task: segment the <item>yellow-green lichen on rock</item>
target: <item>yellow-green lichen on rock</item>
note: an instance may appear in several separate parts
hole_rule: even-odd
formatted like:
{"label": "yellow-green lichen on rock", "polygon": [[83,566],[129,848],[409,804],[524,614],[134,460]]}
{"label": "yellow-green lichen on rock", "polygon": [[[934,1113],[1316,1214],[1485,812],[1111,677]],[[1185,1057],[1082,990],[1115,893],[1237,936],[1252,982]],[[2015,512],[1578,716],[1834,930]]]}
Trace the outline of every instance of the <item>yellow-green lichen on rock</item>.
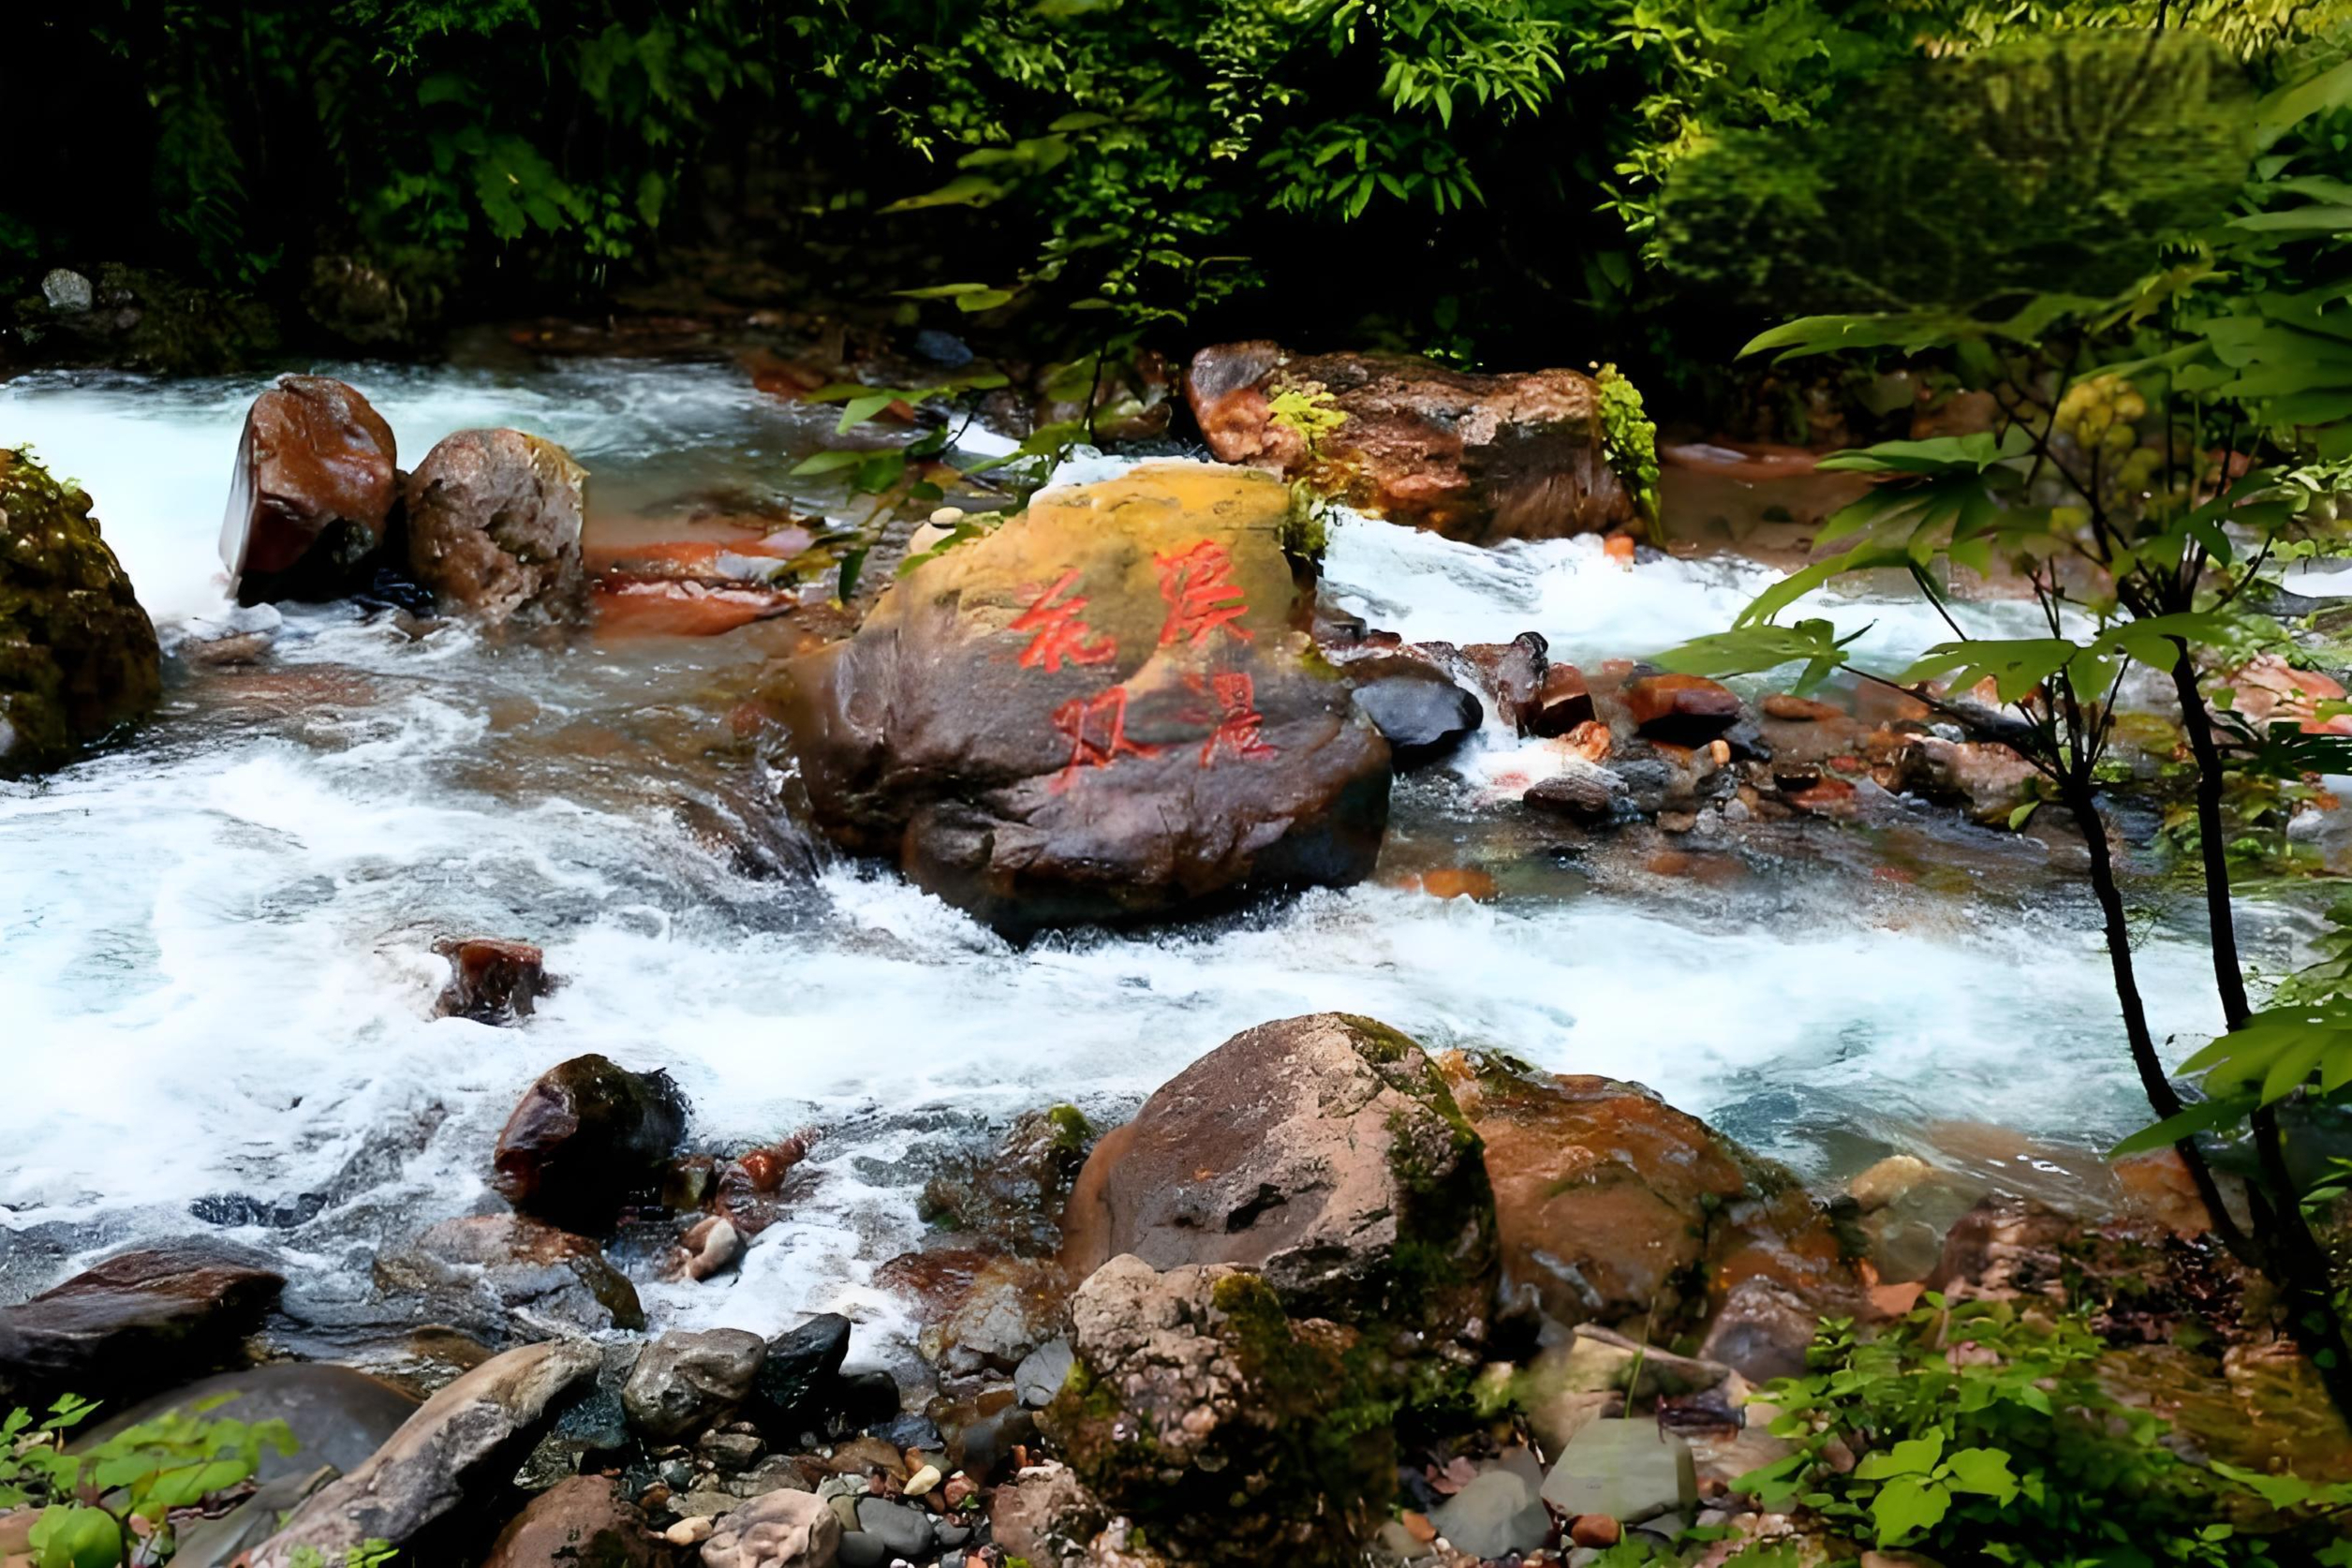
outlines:
{"label": "yellow-green lichen on rock", "polygon": [[117,559],[103,540],[88,495],[55,479],[26,451],[0,449],[0,777],[19,777],[53,768],[152,710],[160,694],[159,650],[155,631]]}

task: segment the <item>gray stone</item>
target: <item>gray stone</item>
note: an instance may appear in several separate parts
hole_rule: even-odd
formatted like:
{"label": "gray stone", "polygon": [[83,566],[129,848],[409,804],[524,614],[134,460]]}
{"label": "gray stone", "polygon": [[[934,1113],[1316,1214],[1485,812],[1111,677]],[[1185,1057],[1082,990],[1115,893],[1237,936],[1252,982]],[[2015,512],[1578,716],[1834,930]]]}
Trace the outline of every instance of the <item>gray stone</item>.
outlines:
{"label": "gray stone", "polygon": [[1588,1422],[1565,1446],[1542,1489],[1542,1500],[1567,1515],[1603,1514],[1630,1524],[1679,1510],[1687,1513],[1696,1508],[1698,1499],[1694,1462],[1688,1442],[1647,1419],[1600,1419]]}
{"label": "gray stone", "polygon": [[849,1532],[842,1536],[838,1548],[839,1568],[882,1568],[890,1560],[891,1554],[886,1545],[880,1536],[864,1532]]}
{"label": "gray stone", "polygon": [[1539,1495],[1540,1472],[1531,1462],[1523,1467],[1499,1464],[1482,1472],[1428,1516],[1440,1534],[1460,1551],[1483,1559],[1494,1559],[1515,1552],[1524,1554],[1540,1549],[1551,1532],[1552,1520]]}
{"label": "gray stone", "polygon": [[58,268],[48,273],[43,279],[42,288],[44,297],[51,310],[63,314],[86,313],[93,308],[95,298],[93,285],[87,277],[69,269]]}
{"label": "gray stone", "polygon": [[521,1347],[487,1361],[435,1394],[366,1464],[312,1496],[255,1554],[251,1568],[291,1568],[296,1553],[309,1547],[330,1557],[378,1537],[402,1548],[451,1515],[506,1485],[566,1402],[592,1383],[601,1359],[595,1346],[576,1341],[558,1341]]}
{"label": "gray stone", "polygon": [[282,1473],[260,1486],[238,1506],[219,1517],[200,1520],[176,1531],[176,1549],[171,1561],[182,1568],[221,1568],[268,1539],[285,1515],[338,1476],[338,1471],[330,1464],[309,1472]]}
{"label": "gray stone", "polygon": [[404,1391],[353,1368],[329,1364],[278,1363],[212,1376],[110,1413],[107,1420],[76,1434],[72,1449],[89,1450],[131,1427],[214,1398],[227,1400],[211,1413],[214,1418],[252,1424],[279,1419],[288,1424],[299,1444],[292,1455],[264,1448],[253,1478],[265,1484],[288,1476],[308,1476],[325,1465],[339,1474],[358,1470],[415,1414],[421,1401]]}
{"label": "gray stone", "polygon": [[681,1518],[700,1516],[716,1518],[731,1513],[743,1505],[744,1500],[730,1492],[709,1487],[699,1487],[673,1498],[669,1506]]}
{"label": "gray stone", "polygon": [[901,1502],[870,1496],[858,1501],[856,1508],[862,1532],[880,1539],[891,1555],[915,1561],[927,1556],[935,1546],[935,1529],[930,1516],[925,1510]]}
{"label": "gray stone", "polygon": [[1039,1347],[1025,1358],[1014,1371],[1014,1383],[1022,1402],[1032,1408],[1043,1408],[1058,1393],[1074,1363],[1074,1354],[1068,1341],[1058,1339]]}
{"label": "gray stone", "polygon": [[730,1412],[750,1395],[769,1350],[760,1336],[742,1330],[722,1328],[702,1331],[671,1331],[648,1345],[622,1388],[622,1401],[631,1422],[643,1434],[657,1441],[674,1441]]}

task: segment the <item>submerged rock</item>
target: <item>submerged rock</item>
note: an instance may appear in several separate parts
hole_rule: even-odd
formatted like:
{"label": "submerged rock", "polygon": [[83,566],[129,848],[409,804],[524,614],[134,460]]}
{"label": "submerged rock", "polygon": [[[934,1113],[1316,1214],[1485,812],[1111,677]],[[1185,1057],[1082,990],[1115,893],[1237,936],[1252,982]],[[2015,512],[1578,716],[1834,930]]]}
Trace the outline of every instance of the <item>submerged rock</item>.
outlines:
{"label": "submerged rock", "polygon": [[388,423],[357,390],[329,377],[288,375],[259,395],[249,409],[239,445],[219,549],[241,603],[336,598],[364,584],[383,545],[399,489],[395,438]]}
{"label": "submerged rock", "polygon": [[595,1242],[519,1215],[494,1215],[451,1220],[425,1230],[407,1250],[379,1256],[375,1267],[376,1282],[387,1294],[422,1294],[429,1311],[495,1337],[561,1330],[641,1329],[646,1321],[633,1284],[608,1262]]}
{"label": "submerged rock", "polygon": [[1197,465],[1158,464],[1098,484],[1045,491],[1020,518],[925,563],[884,593],[854,638],[792,662],[781,701],[816,822],[851,850],[895,858],[912,881],[1013,934],[1061,925],[1160,918],[1247,892],[1315,884],[1344,885],[1369,874],[1386,822],[1390,751],[1306,632],[1312,590],[1284,551],[1291,498],[1271,478]]}
{"label": "submerged rock", "polygon": [[286,1281],[256,1254],[217,1243],[194,1241],[121,1253],[15,1307],[0,1309],[0,1403],[34,1404],[67,1391],[88,1398],[136,1397],[240,1359],[244,1339],[258,1330]]}
{"label": "submerged rock", "polygon": [[1384,1324],[1422,1331],[1442,1343],[1485,1320],[1497,1274],[1494,1201],[1478,1139],[1432,1064],[1410,1039],[1369,1019],[1326,1013],[1264,1025],[1235,1036],[1160,1088],[1129,1125],[1105,1136],[1087,1163],[1071,1204],[1066,1258],[1075,1278],[1123,1253],[1156,1267],[1214,1263],[1257,1267],[1291,1310],[1357,1324]]}
{"label": "submerged rock", "polygon": [[500,1134],[494,1156],[494,1186],[517,1210],[570,1229],[593,1232],[608,1230],[629,1197],[658,1186],[666,1161],[686,1132],[686,1104],[666,1072],[633,1072],[597,1054],[563,1061],[541,1076],[521,1099]]}
{"label": "submerged rock", "polygon": [[1161,1273],[1138,1258],[1124,1255],[1105,1265],[1081,1287],[1072,1306],[1076,1369],[1043,1416],[1076,1474],[1107,1506],[1146,1531],[1154,1546],[1183,1561],[1259,1568],[1266,1562],[1347,1563],[1383,1511],[1395,1474],[1394,1436],[1385,1421],[1365,1422],[1350,1401],[1363,1397],[1345,1361],[1352,1335],[1325,1322],[1291,1323],[1273,1291],[1258,1276],[1221,1265],[1187,1265]]}
{"label": "submerged rock", "polygon": [[104,542],[87,494],[55,480],[25,451],[0,449],[0,778],[14,778],[57,767],[72,760],[81,749],[147,716],[160,698],[160,652],[155,630],[112,551]]}
{"label": "submerged rock", "polygon": [[534,944],[487,938],[447,939],[436,944],[435,952],[450,961],[452,975],[435,1004],[439,1016],[462,1016],[487,1023],[505,1023],[532,1013],[536,1000],[555,989],[555,981],[544,972],[542,950]]}
{"label": "submerged rock", "polygon": [[[1186,394],[1210,450],[1221,461],[1254,465],[1309,479],[1325,492],[1382,516],[1477,544],[1604,531],[1636,522],[1637,505],[1606,460],[1598,384],[1591,377],[1566,368],[1506,375],[1469,374],[1410,356],[1359,353],[1294,356],[1271,342],[1254,341],[1206,348],[1194,356],[1186,377]],[[1274,418],[1272,401],[1287,392],[1303,393],[1345,416],[1311,448],[1296,430]]]}
{"label": "submerged rock", "polygon": [[444,608],[466,613],[494,627],[518,618],[570,622],[584,613],[588,585],[582,548],[587,473],[556,444],[510,429],[460,431],[436,445],[406,481],[409,568]]}
{"label": "submerged rock", "polygon": [[432,1397],[369,1461],[312,1497],[254,1555],[252,1568],[293,1568],[308,1547],[331,1558],[376,1538],[388,1541],[408,1561],[449,1561],[419,1551],[416,1543],[437,1526],[480,1504],[509,1483],[520,1462],[560,1413],[564,1404],[592,1384],[602,1358],[593,1345],[559,1340],[511,1350],[465,1374]]}

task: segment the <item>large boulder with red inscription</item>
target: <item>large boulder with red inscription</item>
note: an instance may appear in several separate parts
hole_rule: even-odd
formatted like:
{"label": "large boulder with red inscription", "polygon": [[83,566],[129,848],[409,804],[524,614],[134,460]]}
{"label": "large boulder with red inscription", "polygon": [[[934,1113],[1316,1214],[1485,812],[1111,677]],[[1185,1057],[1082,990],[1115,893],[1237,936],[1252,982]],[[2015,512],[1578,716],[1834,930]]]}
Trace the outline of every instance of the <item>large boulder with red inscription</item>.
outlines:
{"label": "large boulder with red inscription", "polygon": [[242,602],[334,599],[355,585],[385,541],[388,521],[398,495],[395,436],[388,424],[357,390],[331,377],[288,375],[260,394],[250,407],[238,451],[219,548]]}
{"label": "large boulder with red inscription", "polygon": [[1198,464],[1161,463],[1097,483],[1047,490],[1002,528],[926,560],[885,592],[854,637],[793,661],[778,692],[814,821],[851,851],[893,858],[911,880],[1007,931],[1165,917],[1265,889],[1353,883],[1370,872],[1384,830],[1391,769],[1390,748],[1309,635],[1312,576],[1285,548],[1294,527],[1288,491],[1271,475]]}
{"label": "large boulder with red inscription", "polygon": [[[1364,353],[1294,355],[1265,340],[1209,347],[1195,355],[1186,377],[1186,394],[1210,451],[1220,459],[1310,479],[1319,488],[1368,511],[1474,543],[1560,537],[1617,529],[1638,520],[1638,505],[1607,459],[1599,384],[1592,377],[1566,368],[1496,375],[1466,373],[1410,356]],[[1344,418],[1310,444],[1294,422],[1276,418],[1275,402],[1286,393],[1299,394]]]}

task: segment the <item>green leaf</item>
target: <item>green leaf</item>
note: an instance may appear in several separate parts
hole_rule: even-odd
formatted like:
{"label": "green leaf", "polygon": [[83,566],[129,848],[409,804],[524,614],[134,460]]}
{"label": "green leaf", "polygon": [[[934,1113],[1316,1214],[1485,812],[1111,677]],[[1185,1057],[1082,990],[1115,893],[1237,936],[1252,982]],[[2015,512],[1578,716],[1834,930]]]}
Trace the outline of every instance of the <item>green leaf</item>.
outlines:
{"label": "green leaf", "polygon": [[2123,1139],[2107,1152],[2110,1161],[2169,1146],[2193,1133],[2241,1121],[2256,1106],[2252,1098],[2204,1100]]}
{"label": "green leaf", "polygon": [[1975,640],[1940,644],[1930,649],[1896,679],[1899,684],[1909,685],[1945,679],[1955,691],[1964,692],[1990,678],[2001,704],[2015,704],[2085,652],[2082,646],[2066,639],[2025,639],[2021,640]]}
{"label": "green leaf", "polygon": [[2282,1511],[2296,1507],[2309,1501],[2320,1488],[2291,1475],[2272,1475],[2244,1469],[2214,1460],[2210,1466],[2213,1472],[2256,1493],[2270,1508]]}
{"label": "green leaf", "polygon": [[886,214],[919,210],[950,205],[983,206],[992,204],[1006,194],[1009,187],[978,174],[966,173],[931,191],[902,199],[881,207],[880,211]]}
{"label": "green leaf", "polygon": [[856,425],[876,416],[902,400],[895,391],[885,390],[878,392],[865,392],[846,401],[836,427],[836,434],[845,434]]}
{"label": "green leaf", "polygon": [[847,605],[855,592],[871,546],[863,544],[844,555],[840,564],[836,598],[841,602]]}
{"label": "green leaf", "polygon": [[40,1568],[118,1568],[125,1555],[121,1527],[113,1516],[96,1508],[54,1506],[45,1509],[31,1531],[28,1543],[37,1555]]}
{"label": "green leaf", "polygon": [[1905,1476],[1890,1481],[1872,1501],[1871,1511],[1877,1533],[1877,1544],[1882,1546],[1898,1545],[1919,1532],[1932,1528],[1944,1518],[1950,1506],[1950,1493],[1943,1485],[1913,1476]]}
{"label": "green leaf", "polygon": [[2034,798],[2012,809],[2007,818],[2007,826],[2012,831],[2020,830],[2037,811],[2042,802]]}
{"label": "green leaf", "polygon": [[1998,1449],[1979,1447],[1955,1450],[1946,1461],[1951,1473],[1947,1485],[1951,1490],[1990,1496],[2004,1506],[2017,1496],[2018,1481],[2010,1470],[2008,1453]]}
{"label": "green leaf", "polygon": [[790,472],[796,476],[814,476],[835,471],[862,462],[870,454],[856,451],[827,451],[814,454],[799,463]]}
{"label": "green leaf", "polygon": [[1923,1436],[1897,1442],[1890,1449],[1865,1457],[1853,1472],[1858,1479],[1871,1480],[1902,1476],[1926,1476],[1933,1473],[1943,1454],[1945,1436],[1939,1430],[1932,1430]]}
{"label": "green leaf", "polygon": [[1755,625],[1696,639],[1654,656],[1653,661],[1668,671],[1716,677],[1762,673],[1792,662],[1825,663],[1831,669],[1843,665],[1847,658],[1830,622],[1815,619],[1789,627],[1768,624]]}

